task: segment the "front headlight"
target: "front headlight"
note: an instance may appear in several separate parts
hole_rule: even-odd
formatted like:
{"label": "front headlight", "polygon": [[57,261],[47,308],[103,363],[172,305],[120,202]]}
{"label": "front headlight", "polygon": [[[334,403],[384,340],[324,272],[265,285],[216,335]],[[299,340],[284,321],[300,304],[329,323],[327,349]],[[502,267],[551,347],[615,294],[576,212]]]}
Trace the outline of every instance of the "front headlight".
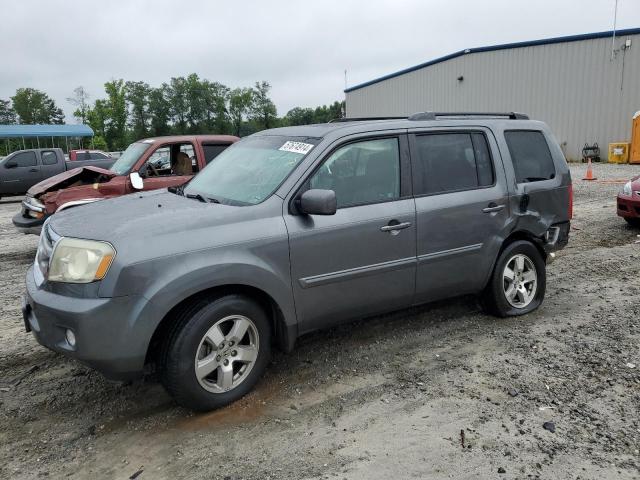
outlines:
{"label": "front headlight", "polygon": [[631,180],[622,187],[621,193],[626,196],[631,196],[632,194]]}
{"label": "front headlight", "polygon": [[48,271],[48,280],[54,282],[79,283],[87,283],[104,278],[115,256],[115,249],[108,243],[104,242],[71,238],[63,238],[57,242],[53,252]]}

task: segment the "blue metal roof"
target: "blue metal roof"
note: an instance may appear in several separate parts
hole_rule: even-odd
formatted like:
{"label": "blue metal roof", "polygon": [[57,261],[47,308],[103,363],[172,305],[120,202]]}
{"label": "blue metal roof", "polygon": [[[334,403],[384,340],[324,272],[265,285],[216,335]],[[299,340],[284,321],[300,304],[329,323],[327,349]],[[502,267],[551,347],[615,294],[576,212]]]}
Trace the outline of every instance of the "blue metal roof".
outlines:
{"label": "blue metal roof", "polygon": [[[511,43],[466,49],[417,65],[362,83],[344,90],[345,93],[360,89],[376,83],[408,73],[467,54],[509,49],[569,42],[612,37],[614,31],[599,32],[576,35],[543,39],[523,42]],[[629,29],[615,30],[616,36],[633,35],[640,34],[640,28],[633,28]]]}
{"label": "blue metal roof", "polygon": [[85,137],[94,135],[93,129],[86,125],[0,125],[0,138],[35,137]]}

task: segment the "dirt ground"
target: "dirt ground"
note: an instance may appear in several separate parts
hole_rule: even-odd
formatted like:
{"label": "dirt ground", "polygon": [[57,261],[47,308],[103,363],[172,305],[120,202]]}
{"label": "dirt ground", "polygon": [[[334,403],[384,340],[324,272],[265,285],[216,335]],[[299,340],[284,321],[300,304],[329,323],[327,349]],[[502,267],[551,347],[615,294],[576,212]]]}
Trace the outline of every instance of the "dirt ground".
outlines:
{"label": "dirt ground", "polygon": [[[292,355],[277,353],[258,389],[234,405],[200,416],[177,407],[153,379],[124,384],[109,383],[100,374],[40,347],[31,335],[25,334],[19,307],[25,271],[33,260],[38,239],[16,233],[9,219],[19,208],[19,200],[3,199],[0,205],[0,478],[168,478],[225,479],[524,478],[567,479],[640,478],[640,230],[633,230],[615,215],[615,196],[621,181],[640,171],[640,166],[595,165],[598,182],[583,182],[584,165],[573,165],[575,204],[570,244],[548,268],[547,297],[541,309],[525,317],[503,320],[482,314],[473,298],[458,299],[343,326],[302,339]],[[555,433],[543,428],[544,422],[554,422]]]}

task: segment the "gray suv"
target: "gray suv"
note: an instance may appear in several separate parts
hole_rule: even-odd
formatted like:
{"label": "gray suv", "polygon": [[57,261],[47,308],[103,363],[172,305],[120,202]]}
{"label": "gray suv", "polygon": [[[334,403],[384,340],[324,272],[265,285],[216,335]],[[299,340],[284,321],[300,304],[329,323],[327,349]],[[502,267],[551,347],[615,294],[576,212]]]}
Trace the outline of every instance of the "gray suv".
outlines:
{"label": "gray suv", "polygon": [[571,178],[563,153],[546,125],[520,114],[441,114],[428,112],[401,119],[351,119],[334,123],[272,129],[249,136],[223,152],[185,187],[140,193],[88,205],[54,215],[43,229],[35,261],[27,273],[23,313],[26,327],[42,345],[94,367],[112,379],[126,379],[155,369],[169,393],[183,406],[204,411],[230,403],[254,388],[269,362],[272,344],[289,352],[300,335],[341,322],[465,294],[478,294],[487,311],[498,316],[524,315],[540,306],[545,293],[545,263],[567,243],[572,205]]}

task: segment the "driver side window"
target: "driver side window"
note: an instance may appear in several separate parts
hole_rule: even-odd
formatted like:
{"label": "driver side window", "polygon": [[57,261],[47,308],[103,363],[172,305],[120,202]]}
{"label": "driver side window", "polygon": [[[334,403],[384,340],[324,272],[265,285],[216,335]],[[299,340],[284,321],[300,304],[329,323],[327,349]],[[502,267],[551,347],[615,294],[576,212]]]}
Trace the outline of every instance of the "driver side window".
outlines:
{"label": "driver side window", "polygon": [[312,176],[309,182],[310,188],[333,190],[336,194],[337,208],[342,208],[357,205],[377,203],[400,198],[400,162],[398,138],[385,138],[351,143],[340,148],[333,153]]}
{"label": "driver side window", "polygon": [[152,153],[141,170],[142,174],[147,178],[155,177],[178,176],[188,176],[198,172],[198,167],[193,147],[190,142],[182,144],[173,144],[160,147]]}

